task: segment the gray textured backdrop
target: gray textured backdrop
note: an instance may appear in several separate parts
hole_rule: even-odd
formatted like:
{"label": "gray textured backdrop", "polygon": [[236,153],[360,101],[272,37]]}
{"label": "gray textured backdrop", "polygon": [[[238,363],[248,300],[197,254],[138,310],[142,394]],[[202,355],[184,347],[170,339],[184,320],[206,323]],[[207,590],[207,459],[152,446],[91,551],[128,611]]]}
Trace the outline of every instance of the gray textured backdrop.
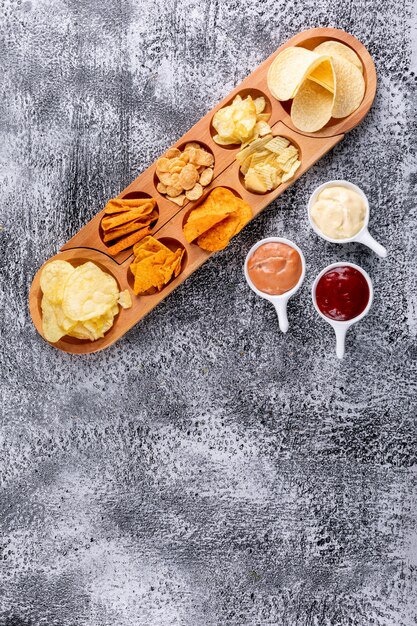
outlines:
{"label": "gray textured backdrop", "polygon": [[[319,0],[197,1],[1,0],[1,69],[2,413],[0,437],[0,626],[233,626],[237,625],[322,626],[410,626],[417,623],[417,528],[416,323],[417,301],[415,238],[416,208],[416,120],[417,22],[411,0],[402,2]],[[27,309],[27,291],[36,269],[122,188],[288,37],[316,24],[341,27],[360,38],[376,61],[379,83],[375,104],[365,121],[277,201],[123,339],[107,351],[84,358],[68,356],[48,346],[34,331]],[[355,244],[342,248],[324,243],[308,230],[305,206],[310,193],[320,182],[340,176],[360,184],[372,199],[371,230],[390,250],[384,262]],[[346,360],[336,361],[330,328],[315,315],[308,295],[312,279],[324,265],[344,257],[365,266],[375,282],[376,299],[370,315],[348,336]],[[254,242],[267,235],[285,235],[304,249],[309,267],[303,289],[290,306],[291,329],[285,338],[279,334],[273,309],[248,291],[241,276],[245,253]]]}

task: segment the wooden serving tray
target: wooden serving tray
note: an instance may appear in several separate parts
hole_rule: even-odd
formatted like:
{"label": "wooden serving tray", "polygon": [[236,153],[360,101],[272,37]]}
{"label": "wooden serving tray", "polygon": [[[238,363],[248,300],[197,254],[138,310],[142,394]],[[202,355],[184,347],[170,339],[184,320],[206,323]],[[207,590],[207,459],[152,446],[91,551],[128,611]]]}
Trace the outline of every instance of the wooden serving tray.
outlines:
{"label": "wooden serving tray", "polygon": [[[154,163],[120,193],[119,197],[155,197],[160,216],[151,234],[173,249],[181,247],[185,250],[180,275],[169,283],[160,293],[147,296],[135,296],[132,289],[134,280],[129,268],[133,257],[132,248],[123,251],[113,258],[107,254],[107,246],[101,239],[100,224],[104,210],[99,213],[80,231],[62,247],[60,252],[47,261],[58,259],[67,260],[75,266],[90,260],[112,275],[117,280],[120,290],[129,289],[134,304],[130,309],[120,310],[112,327],[104,337],[93,342],[64,336],[58,343],[50,344],[66,352],[81,354],[96,352],[112,344],[121,337],[200,266],[211,254],[186,241],[183,235],[182,227],[190,211],[200,204],[215,186],[226,186],[251,205],[254,217],[282,193],[320,158],[344,138],[344,134],[359,124],[370,109],[376,90],[376,73],[373,61],[367,50],[357,39],[343,31],[332,28],[315,28],[303,32],[290,39],[275,52],[244,80],[225,98],[186,133],[174,146],[180,148],[190,141],[196,141],[213,153],[215,159],[213,181],[205,188],[203,197],[196,202],[188,201],[181,208],[156,191],[155,168]],[[267,74],[269,66],[277,54],[289,46],[301,46],[310,49],[329,39],[339,41],[351,47],[362,61],[366,88],[364,98],[359,108],[347,118],[333,119],[321,130],[315,133],[302,133],[293,126],[289,112],[291,103],[281,103],[270,94],[267,84]],[[273,134],[287,137],[299,149],[301,165],[293,179],[264,194],[251,193],[245,189],[239,171],[239,165],[235,159],[239,146],[225,147],[217,145],[212,138],[215,132],[211,124],[214,113],[232,101],[238,93],[243,97],[264,95],[267,103],[266,112],[272,113],[269,121]],[[33,323],[43,337],[42,326],[40,276],[43,265],[35,276],[29,293],[29,304]]]}

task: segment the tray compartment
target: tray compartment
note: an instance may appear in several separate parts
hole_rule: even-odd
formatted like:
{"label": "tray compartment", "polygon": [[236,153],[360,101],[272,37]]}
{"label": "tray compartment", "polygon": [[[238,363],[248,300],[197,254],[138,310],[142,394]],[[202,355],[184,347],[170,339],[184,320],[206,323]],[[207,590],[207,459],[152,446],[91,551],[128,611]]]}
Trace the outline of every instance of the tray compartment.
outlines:
{"label": "tray compartment", "polygon": [[188,262],[188,253],[187,248],[182,241],[170,236],[163,237],[154,237],[159,241],[173,252],[174,252],[180,247],[184,252],[181,262],[181,269],[179,274],[177,277],[173,277],[160,291],[152,294],[146,294],[138,295],[134,294],[133,290],[135,278],[130,268],[130,263],[134,261],[134,256],[129,260],[129,264],[127,268],[127,281],[132,293],[132,298],[144,298],[148,299],[159,295],[158,301],[161,299],[160,295],[167,289],[172,282],[178,280],[186,267]]}

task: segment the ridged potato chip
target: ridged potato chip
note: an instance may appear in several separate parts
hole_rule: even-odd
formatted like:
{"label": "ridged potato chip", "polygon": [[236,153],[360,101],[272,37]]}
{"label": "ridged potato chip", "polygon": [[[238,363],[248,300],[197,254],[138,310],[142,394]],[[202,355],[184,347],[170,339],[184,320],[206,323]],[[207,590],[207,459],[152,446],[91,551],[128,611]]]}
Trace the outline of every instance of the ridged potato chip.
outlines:
{"label": "ridged potato chip", "polygon": [[51,303],[58,304],[62,301],[64,289],[67,279],[74,271],[73,266],[68,262],[60,260],[56,260],[48,263],[43,270],[40,279],[40,285],[43,293]]}

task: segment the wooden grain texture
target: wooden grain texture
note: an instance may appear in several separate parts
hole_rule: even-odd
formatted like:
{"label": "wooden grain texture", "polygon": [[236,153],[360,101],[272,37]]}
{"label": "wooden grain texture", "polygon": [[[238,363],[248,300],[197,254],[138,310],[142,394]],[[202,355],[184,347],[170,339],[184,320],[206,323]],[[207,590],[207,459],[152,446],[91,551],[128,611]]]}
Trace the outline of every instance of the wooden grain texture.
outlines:
{"label": "wooden grain texture", "polygon": [[[206,189],[202,199],[196,202],[187,201],[181,209],[156,191],[155,164],[151,165],[120,193],[120,197],[147,196],[156,198],[160,217],[151,234],[159,239],[168,238],[184,248],[186,261],[179,276],[171,281],[162,291],[153,295],[136,297],[133,292],[129,266],[132,260],[132,249],[122,251],[113,260],[107,253],[107,247],[100,237],[100,223],[104,213],[104,209],[62,247],[61,252],[52,258],[75,261],[80,259],[96,261],[115,277],[122,289],[130,289],[133,302],[131,309],[121,311],[112,327],[103,338],[92,342],[65,337],[53,345],[61,350],[76,354],[85,354],[98,351],[114,343],[208,259],[211,255],[201,249],[195,244],[188,244],[183,236],[182,228],[186,214],[206,197],[215,186],[224,186],[230,188],[252,206],[254,217],[280,195],[336,144],[343,139],[344,134],[360,123],[371,107],[376,91],[376,73],[373,61],[366,49],[357,39],[345,32],[332,28],[317,28],[304,31],[287,41],[175,143],[174,147],[182,147],[189,141],[198,141],[213,153],[215,159],[213,180]],[[270,94],[267,83],[268,68],[277,54],[288,46],[301,46],[312,49],[327,39],[340,41],[355,50],[364,66],[365,92],[362,103],[356,111],[346,118],[332,119],[322,130],[315,133],[302,133],[295,128],[285,107]],[[237,94],[244,97],[250,93],[254,97],[262,94],[266,99],[273,134],[287,137],[299,148],[301,165],[293,179],[266,194],[255,194],[246,190],[239,178],[239,166],[235,159],[239,147],[225,148],[216,144],[212,138],[214,132],[210,122],[215,112],[232,101]],[[32,283],[29,298],[31,316],[37,330],[42,334],[41,294],[39,282],[41,267]]]}

